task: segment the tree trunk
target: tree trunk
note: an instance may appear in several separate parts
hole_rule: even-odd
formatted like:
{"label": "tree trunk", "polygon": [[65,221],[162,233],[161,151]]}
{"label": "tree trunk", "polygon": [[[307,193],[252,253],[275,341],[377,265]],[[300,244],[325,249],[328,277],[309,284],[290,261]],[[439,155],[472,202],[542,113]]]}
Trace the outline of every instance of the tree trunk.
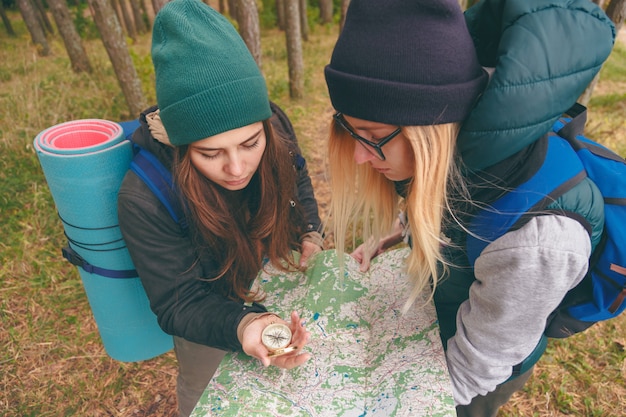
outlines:
{"label": "tree trunk", "polygon": [[238,12],[239,4],[238,0],[228,0],[228,11],[231,18],[236,21],[239,22],[238,16]]}
{"label": "tree trunk", "polygon": [[77,73],[82,71],[91,72],[92,70],[88,57],[84,48],[80,37],[73,22],[67,3],[63,0],[48,0],[48,4],[59,32],[63,40],[67,52],[70,59],[73,71]]}
{"label": "tree trunk", "polygon": [[606,12],[609,18],[613,21],[615,25],[616,33],[618,33],[623,25],[624,21],[626,18],[626,0],[611,0],[610,4],[606,7]]}
{"label": "tree trunk", "polygon": [[134,22],[137,33],[140,34],[146,33],[146,27],[143,16],[141,6],[140,0],[130,0],[130,5],[132,12]]}
{"label": "tree trunk", "polygon": [[119,23],[112,7],[108,0],[88,0],[89,3],[94,13],[94,20],[99,31],[104,45],[109,57],[128,105],[131,117],[137,117],[143,109],[147,107],[145,98],[141,89],[141,84],[134,66]]}
{"label": "tree trunk", "polygon": [[[626,0],[611,0],[606,9],[606,14],[613,22],[615,26],[615,33],[618,34],[623,24],[626,17]],[[600,74],[599,72],[587,87],[583,93],[577,100],[582,104],[587,106],[592,96],[593,91],[599,80]]]}
{"label": "tree trunk", "polygon": [[[119,0],[110,0],[111,7],[112,7],[117,17],[119,23],[121,27],[123,33],[127,34],[128,30],[125,24],[124,18],[122,14],[121,6]],[[93,15],[93,11],[92,9],[92,13]]]}
{"label": "tree trunk", "polygon": [[224,0],[219,0],[218,3],[218,10],[220,13],[221,14],[225,14],[226,12],[226,1]]}
{"label": "tree trunk", "polygon": [[342,30],[345,23],[345,20],[347,11],[350,1],[351,0],[339,0],[341,1],[340,8],[340,31]]}
{"label": "tree trunk", "polygon": [[149,32],[151,29],[153,24],[154,18],[154,12],[152,3],[148,0],[140,0],[141,4],[141,7],[146,19],[147,23],[146,31]]}
{"label": "tree trunk", "polygon": [[320,22],[323,24],[327,24],[332,23],[333,19],[333,0],[319,0],[320,18]]}
{"label": "tree trunk", "polygon": [[170,0],[152,0],[153,9],[155,14],[155,15],[159,13],[157,12]]}
{"label": "tree trunk", "polygon": [[239,32],[257,64],[261,69],[262,65],[262,56],[260,34],[260,28],[259,17],[256,0],[238,0],[237,7],[237,14],[238,18]]}
{"label": "tree trunk", "polygon": [[13,37],[17,36],[11,24],[10,20],[6,14],[2,1],[0,1],[0,16],[2,20],[8,35],[8,36]]}
{"label": "tree trunk", "polygon": [[46,12],[43,2],[40,0],[33,0],[34,5],[37,11],[37,17],[41,20],[41,24],[45,31],[53,35],[54,30],[49,18]]}
{"label": "tree trunk", "polygon": [[285,0],[286,37],[290,93],[291,99],[299,99],[304,96],[303,67],[303,63],[302,40],[300,24],[299,4],[299,0]]}
{"label": "tree trunk", "polygon": [[280,30],[284,31],[286,27],[285,18],[285,1],[287,0],[276,0],[276,10],[277,26]]}
{"label": "tree trunk", "polygon": [[119,4],[120,8],[125,24],[127,30],[127,34],[134,42],[137,38],[137,30],[130,11],[129,12],[129,7],[126,0],[119,0]]}
{"label": "tree trunk", "polygon": [[300,26],[302,39],[305,41],[308,41],[309,35],[308,14],[307,9],[307,0],[299,0],[299,4]]}
{"label": "tree trunk", "polygon": [[44,56],[48,56],[50,53],[50,48],[48,43],[42,26],[37,16],[31,0],[16,0],[16,1],[28,30],[31,36],[32,41],[37,47],[39,55]]}

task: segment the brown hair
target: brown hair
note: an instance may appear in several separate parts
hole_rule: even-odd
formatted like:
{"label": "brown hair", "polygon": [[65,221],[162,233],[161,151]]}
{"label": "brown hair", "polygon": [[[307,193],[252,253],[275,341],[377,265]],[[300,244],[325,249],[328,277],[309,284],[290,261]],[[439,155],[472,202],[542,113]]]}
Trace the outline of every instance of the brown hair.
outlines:
{"label": "brown hair", "polygon": [[298,268],[293,256],[293,250],[298,248],[298,238],[303,231],[298,228],[302,223],[299,205],[294,204],[296,188],[296,175],[287,139],[277,135],[268,119],[263,124],[267,144],[258,168],[249,185],[242,191],[227,191],[208,179],[195,168],[191,162],[187,146],[176,147],[173,171],[176,184],[185,202],[192,237],[199,251],[207,251],[218,267],[215,276],[207,277],[225,296],[246,301],[261,301],[263,297],[259,293],[251,292],[250,287],[263,265],[263,257],[267,256],[272,265],[283,270],[293,270]]}

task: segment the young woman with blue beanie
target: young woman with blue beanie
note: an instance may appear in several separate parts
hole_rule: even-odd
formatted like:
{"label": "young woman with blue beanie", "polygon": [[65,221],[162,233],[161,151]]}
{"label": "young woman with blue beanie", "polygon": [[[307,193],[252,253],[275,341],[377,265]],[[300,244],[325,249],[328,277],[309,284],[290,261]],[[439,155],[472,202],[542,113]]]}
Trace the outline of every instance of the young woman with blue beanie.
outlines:
{"label": "young woman with blue beanie", "polygon": [[[331,128],[328,149],[332,201],[330,208],[336,246],[341,257],[345,247],[342,238],[353,225],[358,225],[366,242],[351,254],[366,271],[373,256],[404,240],[412,247],[406,261],[408,277],[414,284],[405,308],[420,308],[412,305],[422,290],[431,292],[436,307],[458,415],[490,417],[525,383],[546,346],[546,328],[562,328],[552,315],[567,293],[585,277],[592,248],[598,243],[603,223],[603,204],[596,185],[587,178],[550,203],[542,215],[529,217],[526,223],[489,243],[472,265],[466,251],[469,224],[477,212],[533,175],[546,156],[546,136],[553,123],[574,104],[611,52],[615,28],[602,10],[587,0],[482,0],[463,14],[457,0],[352,0],[341,32],[325,72],[330,99],[336,111]],[[594,227],[587,231],[581,217]]]}
{"label": "young woman with blue beanie", "polygon": [[[130,254],[160,325],[166,333],[172,334],[179,368],[177,391],[180,416],[190,414],[226,351],[241,351],[260,360],[264,366],[272,365],[288,369],[303,364],[311,356],[301,351],[311,337],[295,311],[285,321],[262,306],[263,293],[250,287],[266,260],[285,270],[304,269],[308,257],[321,250],[320,219],[310,179],[289,120],[279,108],[269,101],[264,78],[234,27],[220,14],[199,0],[172,0],[161,9],[154,22],[152,52],[156,78],[157,105],[141,115],[141,126],[131,139],[156,156],[172,173],[188,227],[181,228],[156,196],[132,170],[125,176],[118,198],[119,223]],[[261,336],[269,328],[279,331],[285,343],[277,348]],[[302,252],[298,263],[293,255],[294,249]]]}

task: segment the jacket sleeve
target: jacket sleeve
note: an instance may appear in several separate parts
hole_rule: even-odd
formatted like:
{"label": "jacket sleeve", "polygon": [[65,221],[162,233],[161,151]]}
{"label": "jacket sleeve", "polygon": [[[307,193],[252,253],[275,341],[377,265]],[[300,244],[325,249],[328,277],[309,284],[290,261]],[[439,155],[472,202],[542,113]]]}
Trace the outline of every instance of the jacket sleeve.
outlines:
{"label": "jacket sleeve", "polygon": [[246,306],[239,302],[234,301],[212,291],[210,284],[202,279],[210,276],[214,266],[209,259],[197,260],[197,253],[190,238],[173,220],[159,200],[133,172],[128,172],[121,187],[118,197],[118,208],[119,224],[129,252],[150,301],[151,308],[156,315],[160,326],[168,334],[179,336],[193,342],[225,350],[236,351],[242,348],[237,336],[237,327],[242,318],[248,313],[266,311],[264,307],[259,305]]}
{"label": "jacket sleeve", "polygon": [[476,280],[470,288],[469,298],[460,307],[456,316],[457,330],[455,335],[448,340],[446,356],[456,404],[467,405],[476,395],[486,395],[511,376],[513,366],[521,362],[534,350],[543,334],[548,316],[559,304],[567,292],[581,281],[586,273],[591,249],[589,234],[579,222],[564,216],[547,215],[535,217],[521,229],[507,233],[487,246],[475,263]]}
{"label": "jacket sleeve", "polygon": [[303,157],[292,125],[285,113],[275,103],[271,103],[273,115],[271,119],[272,125],[277,132],[287,138],[292,144],[291,151],[296,169],[297,175],[297,198],[302,207],[306,224],[305,227],[305,232],[321,232],[321,221],[319,216],[318,207],[308,170],[305,158]]}

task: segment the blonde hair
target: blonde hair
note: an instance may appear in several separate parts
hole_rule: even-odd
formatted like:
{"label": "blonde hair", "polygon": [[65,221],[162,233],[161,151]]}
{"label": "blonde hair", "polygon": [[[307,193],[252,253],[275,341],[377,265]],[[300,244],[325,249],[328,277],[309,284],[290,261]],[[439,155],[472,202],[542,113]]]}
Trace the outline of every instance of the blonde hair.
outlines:
{"label": "blonde hair", "polygon": [[[406,267],[412,287],[403,311],[408,310],[426,288],[430,286],[431,299],[440,278],[448,267],[441,253],[442,237],[442,227],[446,218],[454,218],[448,198],[451,187],[457,188],[462,182],[455,160],[455,145],[459,127],[458,122],[428,126],[409,126],[401,128],[404,138],[410,143],[414,159],[414,174],[408,185],[404,203],[411,233],[412,249],[408,257]],[[330,213],[330,222],[340,263],[343,268],[346,235],[361,226],[364,241],[377,242],[388,233],[397,216],[402,200],[397,194],[394,183],[367,164],[356,164],[353,155],[356,142],[340,127],[333,122],[330,133],[328,151],[331,196]]]}

